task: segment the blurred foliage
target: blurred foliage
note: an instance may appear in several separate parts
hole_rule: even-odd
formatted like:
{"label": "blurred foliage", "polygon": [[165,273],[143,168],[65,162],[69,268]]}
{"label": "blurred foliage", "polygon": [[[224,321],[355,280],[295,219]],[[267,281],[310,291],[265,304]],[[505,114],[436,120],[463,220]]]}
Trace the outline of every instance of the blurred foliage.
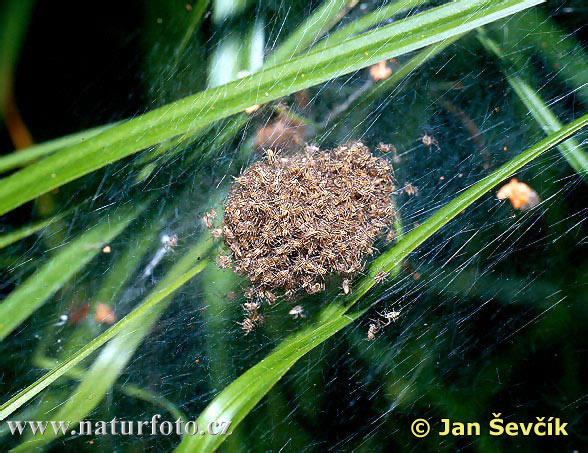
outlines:
{"label": "blurred foliage", "polygon": [[[485,26],[484,33],[457,31],[457,19],[437,26],[452,38],[411,52],[400,52],[388,63],[392,77],[375,83],[370,76],[367,56],[350,54],[331,63],[333,75],[287,96],[280,95],[254,113],[217,116],[222,119],[195,131],[187,127],[194,118],[178,118],[171,126],[187,133],[156,141],[158,129],[134,130],[125,122],[134,154],[113,161],[4,214],[0,219],[0,315],[11,311],[9,330],[0,317],[2,403],[36,381],[42,392],[8,418],[22,420],[99,419],[149,420],[155,412],[172,421],[181,416],[194,421],[232,383],[238,395],[249,389],[234,381],[292,338],[308,335],[292,363],[278,361],[284,372],[243,412],[244,419],[222,446],[222,451],[581,451],[587,435],[580,421],[585,410],[588,244],[586,231],[588,189],[582,178],[586,130],[525,166],[516,175],[537,191],[542,201],[533,211],[515,211],[491,193],[479,192],[479,201],[461,213],[457,197],[560,127],[587,112],[588,58],[586,55],[588,9],[581,0],[555,0]],[[162,107],[160,119],[173,112],[172,102],[259,69],[263,59],[296,73],[296,64],[378,24],[384,25],[444,3],[440,1],[137,1],[92,4],[92,14],[82,14],[76,1],[32,3],[7,0],[0,7],[0,105],[12,98],[33,138],[57,139],[16,152],[9,120],[0,125],[0,170],[13,176],[36,161],[42,174],[44,156],[115,134],[120,121]],[[221,222],[222,200],[231,178],[256,157],[252,142],[261,126],[271,125],[284,113],[305,120],[303,139],[327,148],[353,139],[363,139],[373,150],[379,142],[390,143],[399,193],[395,199],[408,240],[377,245],[382,254],[368,272],[380,263],[395,264],[396,276],[374,287],[370,274],[353,288],[357,311],[337,313],[338,288],[296,301],[304,306],[306,317],[293,320],[286,300],[263,309],[268,320],[245,338],[238,324],[246,281],[212,264],[218,252],[200,218],[213,206]],[[498,412],[510,422],[555,416],[569,423],[569,437],[413,437],[409,425],[416,418],[430,419],[435,432],[442,417],[485,424]],[[11,436],[0,422],[0,445],[25,451],[168,451],[181,444],[178,436],[92,436],[36,439],[36,445]],[[386,308],[401,310],[400,319],[379,333],[374,342],[365,341],[369,322]],[[99,302],[112,308],[120,321],[113,328],[94,319]],[[415,251],[411,241],[435,222],[435,235]],[[456,218],[441,229],[444,205],[454,206]],[[27,285],[36,284],[44,291],[26,296]],[[162,241],[176,233],[179,243],[172,248]],[[379,44],[393,46],[380,26]],[[433,136],[439,147],[423,144],[423,135]],[[286,66],[293,53],[309,57]],[[413,196],[402,190],[407,182],[417,188]],[[64,375],[53,383],[49,368]]]}

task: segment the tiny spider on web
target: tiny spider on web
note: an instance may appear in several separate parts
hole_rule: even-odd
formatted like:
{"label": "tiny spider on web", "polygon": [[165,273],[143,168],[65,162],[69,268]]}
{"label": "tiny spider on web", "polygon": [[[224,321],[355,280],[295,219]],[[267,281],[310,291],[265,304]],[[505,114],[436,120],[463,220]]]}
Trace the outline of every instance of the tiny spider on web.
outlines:
{"label": "tiny spider on web", "polygon": [[342,282],[342,288],[344,292],[346,295],[351,293],[351,284],[349,279],[345,278]]}
{"label": "tiny spider on web", "polygon": [[401,313],[401,309],[396,310],[386,310],[382,313],[377,314],[385,319],[384,320],[378,319],[377,320],[371,319],[372,323],[368,326],[367,339],[369,341],[373,341],[377,333],[392,322],[397,320]]}
{"label": "tiny spider on web", "polygon": [[177,246],[178,242],[178,238],[176,234],[174,233],[170,235],[165,234],[161,237],[161,241],[166,252],[172,251],[173,248]]}
{"label": "tiny spider on web", "polygon": [[254,330],[255,326],[254,322],[249,318],[245,318],[242,322],[237,324],[241,325],[242,330],[245,332],[244,335],[248,335],[250,332]]}
{"label": "tiny spider on web", "polygon": [[289,311],[289,314],[293,316],[293,319],[304,318],[307,316],[304,313],[304,309],[302,305],[298,305],[294,307]]}
{"label": "tiny spider on web", "polygon": [[438,141],[432,136],[431,136],[427,134],[423,135],[421,139],[422,143],[430,149],[434,146],[439,150],[440,148]]}
{"label": "tiny spider on web", "polygon": [[401,309],[396,310],[398,311],[390,310],[391,311],[386,310],[382,313],[377,313],[381,316],[386,320],[384,326],[386,326],[390,324],[390,322],[394,321],[394,322],[399,318],[401,311]]}
{"label": "tiny spider on web", "polygon": [[368,329],[367,338],[368,341],[372,341],[374,340],[376,335],[379,331],[381,327],[377,324],[370,324]]}
{"label": "tiny spider on web", "polygon": [[377,284],[382,282],[389,276],[389,272],[381,271],[379,271],[374,277],[374,282]]}

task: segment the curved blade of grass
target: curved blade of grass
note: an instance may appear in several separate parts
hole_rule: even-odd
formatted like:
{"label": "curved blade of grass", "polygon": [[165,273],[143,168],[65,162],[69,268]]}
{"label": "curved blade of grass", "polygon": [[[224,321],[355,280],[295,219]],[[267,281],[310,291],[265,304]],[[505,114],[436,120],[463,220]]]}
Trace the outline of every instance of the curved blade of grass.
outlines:
{"label": "curved blade of grass", "polygon": [[[483,31],[479,31],[477,35],[478,39],[487,50],[498,58],[501,63],[502,68],[509,83],[523,103],[546,134],[553,133],[561,128],[562,124],[557,117],[549,108],[537,93],[524,78],[516,74],[512,69],[513,62],[506,56],[498,44],[486,35]],[[585,152],[573,138],[557,146],[560,152],[574,170],[588,182],[588,156]]]}
{"label": "curved blade of grass", "polygon": [[71,213],[73,211],[70,209],[46,219],[33,223],[14,231],[0,235],[0,249],[12,244],[37,232],[43,229],[54,222],[62,219]]}
{"label": "curved blade of grass", "polygon": [[[116,381],[161,314],[165,311],[172,299],[170,295],[162,299],[149,311],[140,316],[133,318],[119,333],[100,353],[77,387],[59,409],[53,418],[57,420],[69,421],[73,424],[83,419],[96,408]],[[197,263],[208,251],[211,245],[210,241],[201,240],[186,253],[172,268],[150,294],[156,295],[165,288],[171,285]],[[38,434],[22,443],[12,451],[28,451],[32,448],[36,448],[58,437],[54,431],[47,430],[42,436]]]}
{"label": "curved blade of grass", "polygon": [[47,141],[40,144],[14,151],[7,155],[0,157],[0,173],[17,168],[22,167],[42,157],[52,153],[60,149],[81,143],[86,140],[114,126],[116,123],[97,127],[79,132],[52,140]]}
{"label": "curved blade of grass", "polygon": [[[346,314],[353,305],[374,286],[374,276],[381,271],[393,272],[397,271],[403,259],[465,209],[502,181],[511,176],[522,167],[561,142],[588,124],[587,114],[522,153],[462,193],[420,225],[407,234],[392,248],[378,257],[370,267],[365,277],[356,285],[352,294],[346,297],[339,297],[323,310],[318,323],[288,337],[260,362],[248,370],[222,391],[207,407],[201,414],[197,421],[198,426],[205,426],[212,421],[232,421],[231,428],[235,428],[286,372],[306,353],[342,329],[363,314],[365,309],[351,315]],[[214,451],[224,440],[227,436],[186,436],[175,451],[180,452],[203,452]]]}
{"label": "curved blade of grass", "polygon": [[60,365],[53,369],[38,380],[14,396],[0,407],[0,422],[40,392],[46,388],[79,363],[107,342],[126,329],[129,324],[148,315],[160,303],[166,298],[199,273],[208,264],[208,260],[202,260],[194,267],[177,279],[157,292],[153,293],[137,308],[107,330],[84,346],[75,354],[69,358],[63,361]]}
{"label": "curved blade of grass", "polygon": [[341,42],[350,37],[362,33],[369,28],[377,25],[394,16],[411,9],[429,3],[430,0],[399,0],[391,3],[361,17],[331,34],[320,42],[316,48],[325,48]]}
{"label": "curved blade of grass", "polygon": [[[122,385],[116,385],[116,390],[131,397],[139,399],[160,407],[168,411],[175,419],[179,418],[183,420],[187,420],[185,414],[174,404],[166,398],[148,390],[127,382]],[[35,366],[49,370],[59,365],[59,361],[48,357],[39,356],[32,359]],[[63,375],[63,377],[80,381],[84,378],[86,371],[74,366],[68,372]],[[19,419],[24,420],[30,420],[36,418],[23,415],[23,412],[26,413],[28,408],[19,413]],[[0,427],[0,438],[2,435],[2,431]]]}
{"label": "curved blade of grass", "polygon": [[255,104],[264,103],[370,65],[384,59],[398,56],[463,33],[543,2],[545,0],[507,0],[501,1],[461,0],[425,12],[348,40],[340,44],[293,59],[289,62],[261,70],[245,78],[197,94],[157,109],[109,129],[83,143],[60,150],[40,162],[35,163],[0,181],[0,215],[48,191],[140,150],[175,136],[200,129],[215,121],[229,116]]}
{"label": "curved blade of grass", "polygon": [[210,0],[198,0],[195,5],[192,6],[191,16],[191,20],[187,29],[183,36],[183,37],[175,52],[175,56],[172,65],[175,68],[178,64],[190,40],[201,24],[205,12],[207,11]]}
{"label": "curved blade of grass", "polygon": [[99,252],[104,244],[116,237],[138,215],[145,209],[146,205],[132,209],[126,209],[116,218],[111,216],[77,238],[58,252],[35,273],[21,284],[0,303],[0,342],[8,335],[23,321],[44,303]]}
{"label": "curved blade of grass", "polygon": [[508,33],[512,42],[517,44],[517,48],[537,51],[545,58],[551,67],[562,80],[573,88],[585,104],[588,104],[588,57],[583,46],[575,39],[573,33],[567,33],[563,30],[540,9],[535,9],[531,13],[512,18],[508,25]]}
{"label": "curved blade of grass", "polygon": [[410,74],[427,61],[437,55],[464,35],[457,35],[441,42],[432,45],[422,50],[405,62],[398,68],[386,79],[373,85],[345,108],[338,111],[334,111],[321,126],[323,130],[332,123],[343,113],[352,108],[364,108],[376,99],[393,90],[397,85],[406,80]]}
{"label": "curved blade of grass", "polygon": [[286,61],[311,46],[332,27],[333,23],[338,17],[341,12],[347,7],[348,0],[326,0],[323,4],[296,29],[279,47],[275,52],[271,54],[267,60],[266,65],[271,66],[279,62]]}

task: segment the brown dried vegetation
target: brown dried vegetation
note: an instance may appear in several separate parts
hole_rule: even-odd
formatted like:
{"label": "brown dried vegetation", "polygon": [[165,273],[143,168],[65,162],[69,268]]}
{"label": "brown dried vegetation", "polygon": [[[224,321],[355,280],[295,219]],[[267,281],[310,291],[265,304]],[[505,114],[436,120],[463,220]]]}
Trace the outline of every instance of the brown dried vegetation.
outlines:
{"label": "brown dried vegetation", "polygon": [[256,133],[254,145],[259,150],[264,148],[273,147],[281,149],[292,149],[303,144],[306,125],[303,123],[293,118],[290,118],[284,115],[280,115],[277,119],[265,126],[260,128]]}
{"label": "brown dried vegetation", "polygon": [[303,152],[288,156],[268,152],[265,158],[253,164],[236,179],[226,202],[223,229],[224,241],[231,251],[235,272],[248,277],[252,284],[252,293],[261,298],[275,290],[290,297],[298,292],[315,293],[324,290],[326,278],[333,273],[347,278],[362,269],[365,256],[372,254],[374,241],[389,228],[396,215],[391,197],[394,187],[390,167],[386,160],[374,157],[366,146],[358,142],[327,151],[321,151],[315,147],[307,146]]}

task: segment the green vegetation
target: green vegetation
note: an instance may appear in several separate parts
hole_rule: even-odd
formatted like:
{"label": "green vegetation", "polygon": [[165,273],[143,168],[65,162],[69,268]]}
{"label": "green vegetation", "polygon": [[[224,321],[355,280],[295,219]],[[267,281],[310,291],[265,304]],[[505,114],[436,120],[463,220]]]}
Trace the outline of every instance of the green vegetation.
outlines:
{"label": "green vegetation", "polygon": [[[137,70],[139,100],[109,99],[115,111],[95,106],[100,122],[56,109],[23,100],[27,70],[43,52],[41,36],[54,26],[45,22],[46,5],[9,0],[0,9],[0,36],[0,113],[3,144],[14,138],[16,114],[36,137],[56,137],[51,131],[64,121],[73,123],[63,136],[0,155],[0,349],[0,424],[7,420],[147,420],[157,412],[170,419],[195,420],[201,429],[216,421],[231,421],[231,436],[61,436],[56,434],[13,436],[0,425],[0,445],[13,451],[216,451],[396,451],[494,451],[580,448],[582,383],[587,265],[586,255],[587,136],[585,44],[574,18],[561,12],[579,7],[573,0],[564,9],[535,0],[486,0],[366,2],[343,0],[276,2],[236,1],[148,2],[141,16],[123,8],[120,21],[133,17],[137,32],[122,31],[110,46],[140,56],[129,67]],[[346,292],[327,277],[325,291],[261,306],[265,321],[246,336],[241,328],[247,280],[215,264],[225,245],[213,231],[221,226],[224,202],[234,177],[259,156],[260,147],[313,143],[325,149],[360,138],[394,167],[395,239],[376,242],[376,252]],[[427,418],[437,430],[442,418],[485,423],[498,410],[506,420],[528,422],[542,416],[559,417],[570,425],[566,439],[476,437],[467,439],[411,436],[410,423],[417,418]],[[514,176],[539,197],[533,209],[517,210],[496,199],[496,191]],[[110,55],[95,63],[114,73]],[[394,322],[380,323],[384,311],[395,310]],[[102,76],[80,81],[80,94]],[[370,324],[378,326],[374,341],[365,340]],[[78,66],[75,48],[62,51]],[[201,219],[214,208],[211,229]],[[294,305],[302,305],[300,318],[288,314]],[[94,86],[96,105],[107,95]],[[113,320],[100,319],[100,309],[112,312]],[[80,102],[89,116],[94,106]],[[114,90],[122,81],[104,82]],[[377,63],[385,75],[374,76]]]}

